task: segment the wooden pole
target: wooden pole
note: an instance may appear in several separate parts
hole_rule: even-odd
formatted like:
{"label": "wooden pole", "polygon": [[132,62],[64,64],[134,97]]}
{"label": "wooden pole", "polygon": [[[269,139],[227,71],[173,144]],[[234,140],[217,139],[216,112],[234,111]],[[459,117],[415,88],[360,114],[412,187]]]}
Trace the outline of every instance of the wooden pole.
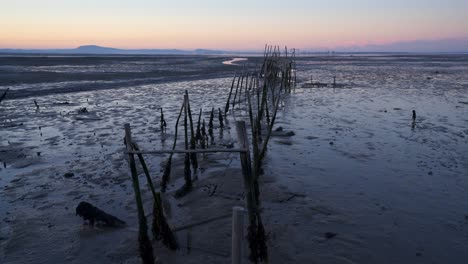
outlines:
{"label": "wooden pole", "polygon": [[[178,244],[176,239],[164,215],[164,214],[161,202],[161,194],[158,192],[156,192],[150,175],[149,170],[142,154],[137,154],[142,167],[147,179],[148,184],[153,195],[154,202],[153,209],[153,220],[152,225],[153,237],[158,240],[162,240],[163,244],[167,247],[172,250],[178,250]],[[139,146],[135,143],[133,143],[133,146],[136,151],[139,151]]]}
{"label": "wooden pole", "polygon": [[[168,159],[166,164],[160,185],[161,187],[161,191],[164,192],[166,191],[168,180],[169,182],[171,172],[172,160],[173,153],[172,152]],[[173,145],[172,150],[175,150],[176,145],[177,141],[178,131],[178,127],[180,119],[182,112],[185,108],[185,104],[182,104],[178,117],[176,121],[175,129],[175,133]]]}
{"label": "wooden pole", "polygon": [[[250,157],[250,151],[246,151],[248,152],[240,153],[240,157],[243,177],[244,179],[244,186],[246,194],[246,203],[249,220],[248,236],[250,251],[250,258],[256,262],[258,258],[257,251],[256,235],[257,231],[257,225],[256,208],[254,188],[253,182],[254,178],[252,174],[251,162]],[[244,149],[249,149],[249,145],[246,126],[244,121],[236,121],[236,130],[240,147]]]}
{"label": "wooden pole", "polygon": [[196,140],[199,144],[200,143],[202,139],[201,128],[201,122],[202,112],[202,108],[200,108],[200,110],[197,124],[196,135]]}
{"label": "wooden pole", "polygon": [[166,122],[164,118],[163,108],[161,106],[160,113],[161,114],[160,121],[160,128],[162,132],[165,132],[166,128]]}
{"label": "wooden pole", "polygon": [[244,235],[243,236],[244,230],[244,212],[245,212],[244,208],[237,206],[233,207],[232,220],[232,232],[231,255],[231,264],[242,264],[242,243]]}
{"label": "wooden pole", "polygon": [[225,112],[226,114],[229,110],[229,105],[231,97],[233,91],[234,85],[237,75],[237,73],[236,73],[232,81],[232,82],[228,98],[226,104],[225,108]]}
{"label": "wooden pole", "polygon": [[[138,237],[139,245],[140,256],[144,264],[153,264],[154,260],[153,249],[149,238],[147,232],[147,222],[143,206],[140,189],[138,175],[134,158],[134,154],[128,153],[128,161],[131,172],[133,185],[137,207],[139,222],[139,233]],[[125,139],[127,152],[131,151],[133,150],[131,132],[130,124],[125,124]]]}
{"label": "wooden pole", "polygon": [[[189,99],[188,91],[186,89],[185,93],[185,97],[188,114],[189,119],[190,123],[190,149],[194,150],[195,148],[196,150],[196,142],[195,135],[191,110]],[[193,169],[195,175],[197,175],[198,167],[198,161],[196,153],[191,153],[190,155],[190,159]]]}
{"label": "wooden pole", "polygon": [[6,98],[7,92],[8,92],[10,88],[7,88],[3,93],[1,97],[0,98],[0,103]]}
{"label": "wooden pole", "polygon": [[[179,198],[185,195],[192,190],[192,182],[190,164],[190,153],[187,152],[185,155],[184,164],[184,178],[185,182],[183,186],[179,189],[176,192],[175,197]],[[185,113],[184,118],[184,134],[185,150],[189,150],[188,128],[188,99],[187,94],[184,98],[184,105],[185,105],[184,109]]]}

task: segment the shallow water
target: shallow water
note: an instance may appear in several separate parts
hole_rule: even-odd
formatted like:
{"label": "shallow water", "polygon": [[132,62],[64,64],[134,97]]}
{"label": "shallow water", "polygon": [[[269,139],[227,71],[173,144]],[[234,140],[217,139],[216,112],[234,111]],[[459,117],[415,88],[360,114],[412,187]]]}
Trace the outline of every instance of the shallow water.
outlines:
{"label": "shallow water", "polygon": [[[425,56],[375,57],[340,57],[298,58],[298,86],[294,93],[285,97],[278,116],[277,126],[296,132],[292,138],[273,137],[266,160],[264,217],[267,230],[271,232],[272,261],[276,263],[297,262],[344,263],[464,263],[468,241],[468,106],[468,57],[454,56]],[[53,87],[43,96],[38,92],[32,97],[22,97],[20,88],[40,90],[42,86],[59,85],[43,81],[1,86],[14,88],[18,99],[8,99],[0,104],[0,123],[1,127],[0,156],[6,167],[0,170],[0,185],[2,200],[0,218],[6,224],[1,233],[4,260],[8,263],[25,252],[44,260],[35,243],[21,236],[24,225],[11,223],[28,208],[39,214],[58,214],[65,224],[78,224],[79,220],[65,212],[47,207],[56,203],[73,208],[73,204],[86,197],[122,215],[134,214],[127,167],[123,152],[123,124],[131,123],[136,141],[146,148],[169,148],[173,138],[173,128],[184,91],[188,89],[195,114],[201,107],[207,122],[211,107],[223,109],[231,81],[234,71],[242,69],[240,65],[221,66],[226,57],[209,62],[209,68],[229,67],[215,70],[224,78],[204,78],[202,74],[195,80],[129,86],[125,84],[121,88],[81,92],[54,93]],[[83,249],[78,251],[62,246],[55,248],[52,259],[59,260],[70,251],[76,262],[86,260],[90,249],[80,244]],[[348,88],[300,88],[310,77],[321,82],[332,83],[333,77]],[[163,107],[169,135],[163,141],[159,126],[159,107]],[[55,65],[40,71],[79,71],[80,65],[62,67]],[[289,192],[302,194],[284,204],[273,201]],[[152,171],[159,172],[162,156],[154,156],[149,163]],[[323,232],[333,232],[339,235],[332,240],[323,240]],[[224,141],[236,141],[228,129],[222,134]],[[227,118],[231,125],[245,113],[238,113]],[[63,173],[73,171],[78,177],[63,180]],[[103,240],[121,237],[113,233],[97,238]],[[168,69],[184,60],[177,57],[177,63],[167,59]],[[90,114],[76,114],[79,107],[86,107]],[[96,74],[96,82],[118,82],[122,80],[101,80]],[[417,110],[417,120],[413,123],[411,110]],[[93,86],[88,79],[76,84]],[[20,71],[27,71],[36,66],[25,65]],[[41,107],[38,112],[32,101],[33,97]],[[131,58],[131,64],[139,65],[139,58]],[[71,233],[72,245],[77,246],[76,237]],[[117,248],[110,245],[105,249],[114,253]],[[49,186],[50,192],[43,192],[42,184]],[[86,66],[92,73],[98,66]],[[42,233],[35,229],[27,229],[29,233]],[[141,64],[146,66],[148,58],[144,58]],[[235,167],[239,164],[235,162],[228,166]],[[60,238],[60,232],[51,232]]]}

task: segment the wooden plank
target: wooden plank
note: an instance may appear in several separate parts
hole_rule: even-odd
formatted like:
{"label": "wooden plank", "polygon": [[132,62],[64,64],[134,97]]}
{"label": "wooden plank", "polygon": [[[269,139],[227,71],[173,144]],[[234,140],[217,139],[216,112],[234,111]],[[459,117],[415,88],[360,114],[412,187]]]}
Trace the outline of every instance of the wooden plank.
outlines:
{"label": "wooden plank", "polygon": [[247,149],[226,149],[216,148],[212,148],[210,149],[199,149],[191,150],[193,149],[183,150],[165,150],[137,151],[133,150],[129,151],[126,151],[126,154],[144,154],[148,155],[167,154],[174,154],[179,153],[177,154],[194,153],[244,153],[248,151]]}

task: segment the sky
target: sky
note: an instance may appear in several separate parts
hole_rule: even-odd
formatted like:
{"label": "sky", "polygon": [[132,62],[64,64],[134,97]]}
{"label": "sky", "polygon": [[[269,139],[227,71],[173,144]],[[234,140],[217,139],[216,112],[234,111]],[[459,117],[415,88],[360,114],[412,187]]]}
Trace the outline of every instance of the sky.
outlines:
{"label": "sky", "polygon": [[413,41],[468,38],[468,0],[318,0],[163,0],[0,0],[0,48],[69,48],[92,44],[103,46],[121,48],[154,48],[247,50],[260,49],[267,43],[285,45],[302,49],[333,49],[338,47]]}

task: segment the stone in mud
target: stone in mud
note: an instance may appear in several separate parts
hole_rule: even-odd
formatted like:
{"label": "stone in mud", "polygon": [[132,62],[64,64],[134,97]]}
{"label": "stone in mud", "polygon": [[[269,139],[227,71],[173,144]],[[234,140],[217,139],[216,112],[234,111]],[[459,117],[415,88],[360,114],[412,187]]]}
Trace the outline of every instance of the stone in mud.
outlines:
{"label": "stone in mud", "polygon": [[326,232],[325,234],[324,232],[324,237],[328,239],[329,239],[333,238],[337,236],[337,234],[332,232]]}
{"label": "stone in mud", "polygon": [[70,172],[68,172],[64,174],[65,179],[66,178],[69,178],[74,177],[74,173]]}

